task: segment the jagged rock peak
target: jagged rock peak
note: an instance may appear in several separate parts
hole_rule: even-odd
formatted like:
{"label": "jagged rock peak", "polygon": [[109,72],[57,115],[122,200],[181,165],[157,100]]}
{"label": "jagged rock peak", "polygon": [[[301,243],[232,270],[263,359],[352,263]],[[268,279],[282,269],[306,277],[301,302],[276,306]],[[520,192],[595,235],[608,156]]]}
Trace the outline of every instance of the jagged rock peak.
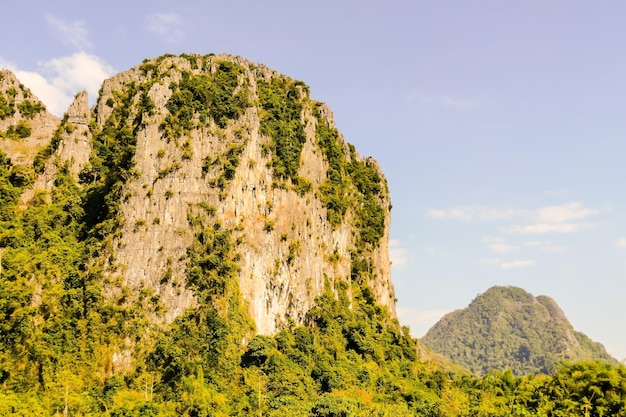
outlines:
{"label": "jagged rock peak", "polygon": [[0,71],[0,149],[11,159],[14,164],[28,166],[32,164],[35,156],[49,141],[59,122],[58,118],[47,111],[45,105],[27,88],[22,84],[11,71],[6,69]]}
{"label": "jagged rock peak", "polygon": [[88,95],[86,91],[81,91],[75,95],[73,102],[70,105],[66,113],[69,122],[75,124],[88,125],[90,118],[91,112],[89,108],[88,99]]}

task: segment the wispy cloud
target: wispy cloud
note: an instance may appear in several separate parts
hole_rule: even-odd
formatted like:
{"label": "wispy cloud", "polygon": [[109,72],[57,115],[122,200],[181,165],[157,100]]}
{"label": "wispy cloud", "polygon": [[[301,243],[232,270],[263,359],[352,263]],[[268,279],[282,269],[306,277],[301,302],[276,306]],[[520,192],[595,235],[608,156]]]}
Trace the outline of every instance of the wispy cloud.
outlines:
{"label": "wispy cloud", "polygon": [[620,249],[626,249],[626,238],[621,237],[621,238],[616,239],[615,244],[615,248]]}
{"label": "wispy cloud", "polygon": [[533,217],[534,223],[523,225],[514,225],[506,229],[506,232],[525,235],[530,234],[563,233],[574,233],[597,228],[600,224],[588,222],[581,222],[578,220],[583,220],[598,214],[599,210],[586,207],[583,202],[573,202],[560,205],[547,206],[537,209]]}
{"label": "wispy cloud", "polygon": [[529,241],[524,243],[525,246],[537,248],[539,250],[543,252],[556,253],[563,253],[571,250],[571,247],[563,246],[558,246],[549,241]]}
{"label": "wispy cloud", "polygon": [[450,219],[471,220],[474,218],[472,213],[468,210],[463,208],[455,208],[451,209],[430,209],[428,212],[428,216],[432,218],[441,219]]}
{"label": "wispy cloud", "polygon": [[83,21],[78,20],[74,21],[66,21],[50,14],[46,16],[46,21],[62,42],[75,48],[79,51],[86,51],[92,48],[93,45],[88,38],[88,32]]}
{"label": "wispy cloud", "polygon": [[573,202],[561,205],[549,206],[538,209],[537,214],[539,222],[556,223],[560,223],[583,219],[590,217],[599,213],[599,210],[588,208],[581,202]]}
{"label": "wispy cloud", "polygon": [[447,209],[441,209],[431,208],[428,212],[428,216],[432,218],[441,219],[476,220],[499,220],[517,217],[519,217],[527,213],[526,211],[514,209],[502,209],[476,205],[464,206]]}
{"label": "wispy cloud", "polygon": [[534,260],[504,260],[497,258],[493,259],[484,259],[480,261],[482,264],[491,265],[495,265],[499,267],[503,270],[507,270],[511,269],[528,267],[535,265],[536,261]]}
{"label": "wispy cloud", "polygon": [[513,260],[508,262],[504,262],[500,264],[501,269],[507,270],[505,269],[522,268],[533,266],[536,262],[533,260]]}
{"label": "wispy cloud", "polygon": [[183,19],[177,13],[171,12],[173,13],[155,13],[147,16],[145,21],[147,29],[151,32],[161,37],[166,41],[174,43],[181,41],[185,38],[185,34],[183,30]]}
{"label": "wispy cloud", "polygon": [[497,253],[503,254],[506,253],[517,251],[520,247],[506,243],[503,238],[493,237],[484,237],[483,240],[491,250]]}
{"label": "wispy cloud", "polygon": [[524,224],[514,224],[504,229],[504,232],[524,235],[529,234],[564,233],[573,233],[598,228],[600,224],[587,221],[581,221],[601,213],[596,209],[587,207],[581,202],[573,202],[565,204],[541,207],[536,209],[508,209],[496,208],[479,205],[460,206],[446,209],[432,208],[427,213],[428,217],[436,219],[452,219],[468,221],[475,220],[491,221],[518,218],[524,220]]}
{"label": "wispy cloud", "polygon": [[35,94],[46,106],[50,112],[61,117],[72,101],[75,94],[83,90],[87,91],[91,98],[95,98],[103,80],[112,75],[114,71],[110,65],[98,57],[84,52],[78,52],[70,56],[61,57],[38,63],[37,71],[27,71],[19,69],[14,65],[8,63],[7,68],[13,71],[19,80]]}
{"label": "wispy cloud", "polygon": [[430,245],[425,247],[424,246],[423,252],[429,255],[431,255],[438,254],[443,252],[443,248],[437,245]]}
{"label": "wispy cloud", "polygon": [[563,233],[573,233],[596,228],[598,225],[591,223],[535,223],[537,224],[523,225],[514,225],[505,229],[506,232],[524,235],[531,234]]}
{"label": "wispy cloud", "polygon": [[401,243],[397,240],[391,239],[389,243],[389,256],[392,263],[392,268],[403,269],[407,265],[408,261],[408,256],[409,252],[406,248],[402,247]]}

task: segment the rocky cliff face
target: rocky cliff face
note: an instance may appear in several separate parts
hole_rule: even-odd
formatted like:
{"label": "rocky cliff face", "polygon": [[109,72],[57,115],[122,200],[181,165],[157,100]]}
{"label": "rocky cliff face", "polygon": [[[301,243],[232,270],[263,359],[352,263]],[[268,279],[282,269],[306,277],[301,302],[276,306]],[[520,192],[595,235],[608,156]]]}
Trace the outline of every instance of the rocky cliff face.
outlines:
{"label": "rocky cliff face", "polygon": [[[342,283],[358,282],[371,287],[378,303],[387,307],[395,317],[395,302],[388,253],[390,203],[385,179],[374,160],[361,158],[335,129],[330,108],[309,98],[307,86],[262,66],[228,55],[165,57],[149,60],[104,82],[95,108],[88,110],[86,93],[79,94],[61,122],[43,111],[32,118],[33,133],[17,141],[28,151],[2,148],[15,162],[29,164],[39,151],[38,173],[32,187],[21,198],[26,205],[38,189],[50,190],[59,169],[66,169],[89,194],[91,222],[105,243],[90,262],[101,266],[104,292],[109,299],[126,304],[147,293],[155,300],[148,314],[155,323],[168,324],[198,302],[188,278],[196,260],[188,252],[199,237],[197,224],[228,231],[235,246],[239,292],[259,334],[271,334],[290,323],[303,324],[316,296],[327,286],[334,288]],[[0,127],[22,120],[19,112],[1,121]],[[18,89],[15,107],[26,97],[23,89]],[[2,82],[15,82],[6,72]]]}
{"label": "rocky cliff face", "polygon": [[47,111],[43,103],[26,87],[19,82],[13,73],[7,70],[0,70],[0,149],[16,164],[27,166],[31,165],[36,154],[49,143],[55,130],[59,124],[59,119]]}

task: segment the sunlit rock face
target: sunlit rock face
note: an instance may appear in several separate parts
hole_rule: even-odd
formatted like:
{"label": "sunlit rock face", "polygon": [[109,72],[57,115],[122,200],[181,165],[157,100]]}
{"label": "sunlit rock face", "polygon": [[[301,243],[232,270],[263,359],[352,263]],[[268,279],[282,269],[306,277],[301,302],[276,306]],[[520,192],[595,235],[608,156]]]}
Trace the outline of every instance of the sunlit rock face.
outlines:
{"label": "sunlit rock face", "polygon": [[331,109],[309,98],[308,86],[265,67],[237,57],[225,55],[198,56],[158,57],[104,81],[95,107],[88,110],[86,93],[78,94],[62,122],[45,113],[43,124],[52,128],[40,133],[42,144],[47,143],[57,130],[57,143],[23,202],[31,198],[35,189],[49,189],[62,162],[83,187],[105,175],[94,168],[109,137],[124,137],[129,167],[121,181],[120,199],[115,219],[119,225],[109,239],[106,253],[97,254],[103,267],[103,288],[107,297],[125,302],[147,294],[156,306],[147,314],[155,323],[167,324],[199,302],[188,284],[188,273],[193,266],[187,252],[196,238],[198,221],[229,232],[235,247],[239,293],[260,334],[271,334],[290,324],[303,324],[316,298],[327,286],[332,289],[355,282],[370,286],[377,303],[387,307],[395,318],[395,297],[391,281],[388,252],[390,203],[386,181],[375,160],[361,158],[335,129]]}

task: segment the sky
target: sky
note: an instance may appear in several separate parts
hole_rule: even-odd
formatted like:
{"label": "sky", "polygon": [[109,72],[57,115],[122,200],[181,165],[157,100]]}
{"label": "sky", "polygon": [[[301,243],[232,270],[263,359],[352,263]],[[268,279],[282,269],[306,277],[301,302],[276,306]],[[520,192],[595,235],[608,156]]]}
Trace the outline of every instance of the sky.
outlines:
{"label": "sky", "polygon": [[360,0],[301,2],[283,0],[249,1],[127,1],[111,0],[104,2],[24,0],[3,6],[1,66],[11,69],[55,114],[61,116],[77,92],[86,89],[93,105],[102,79],[166,53],[231,53],[262,64],[309,84],[312,98],[327,103],[333,110],[338,129],[362,156],[374,156],[387,176],[393,205],[390,249],[399,320],[419,338],[446,313],[466,306],[478,295],[494,285],[516,285],[535,295],[549,295],[560,305],[575,329],[602,343],[617,360],[626,360],[626,93],[626,25],[626,1],[536,0],[515,1],[485,0],[475,2],[403,0],[384,2]]}

